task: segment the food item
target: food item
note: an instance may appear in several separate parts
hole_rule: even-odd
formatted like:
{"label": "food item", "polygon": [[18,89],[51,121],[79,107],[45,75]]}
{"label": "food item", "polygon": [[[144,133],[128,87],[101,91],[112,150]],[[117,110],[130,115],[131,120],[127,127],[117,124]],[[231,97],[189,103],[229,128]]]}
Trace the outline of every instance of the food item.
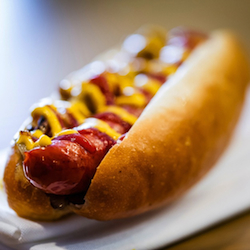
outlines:
{"label": "food item", "polygon": [[73,212],[92,219],[107,220],[132,216],[168,203],[180,197],[212,167],[227,145],[240,113],[249,77],[248,63],[242,49],[234,35],[223,31],[206,35],[178,27],[166,34],[160,29],[147,30],[141,33],[132,35],[125,40],[121,49],[102,57],[102,61],[96,61],[62,81],[60,85],[61,101],[48,99],[36,106],[31,113],[31,118],[17,134],[5,172],[4,179],[9,204],[20,216],[37,220],[52,220]]}

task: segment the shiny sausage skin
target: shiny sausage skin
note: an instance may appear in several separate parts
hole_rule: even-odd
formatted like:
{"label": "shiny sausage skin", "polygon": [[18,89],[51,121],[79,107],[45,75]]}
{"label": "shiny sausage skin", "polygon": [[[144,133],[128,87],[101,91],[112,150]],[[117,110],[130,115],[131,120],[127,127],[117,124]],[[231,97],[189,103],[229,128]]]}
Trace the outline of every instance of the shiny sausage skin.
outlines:
{"label": "shiny sausage skin", "polygon": [[25,153],[25,158],[23,163],[23,167],[26,178],[36,187],[47,193],[59,195],[65,195],[83,192],[86,192],[95,173],[97,167],[108,151],[115,143],[115,141],[105,134],[95,129],[87,129],[79,131],[80,134],[73,134],[60,136],[52,140],[52,144],[44,147],[35,148]]}

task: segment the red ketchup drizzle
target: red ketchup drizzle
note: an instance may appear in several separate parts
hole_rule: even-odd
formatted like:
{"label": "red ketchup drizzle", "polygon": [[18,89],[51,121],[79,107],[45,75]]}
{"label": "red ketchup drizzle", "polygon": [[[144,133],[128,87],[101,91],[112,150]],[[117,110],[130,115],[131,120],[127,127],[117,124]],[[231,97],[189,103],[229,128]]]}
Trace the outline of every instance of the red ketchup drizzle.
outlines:
{"label": "red ketchup drizzle", "polygon": [[54,138],[51,145],[44,147],[35,148],[25,153],[25,159],[23,163],[24,172],[27,179],[36,187],[47,193],[59,195],[66,195],[84,192],[86,192],[95,173],[97,167],[108,151],[116,142],[107,135],[93,128],[81,130],[78,132],[81,134],[74,134],[64,135]]}
{"label": "red ketchup drizzle", "polygon": [[79,144],[80,145],[90,153],[92,153],[96,152],[96,149],[92,142],[87,138],[84,136],[80,134],[68,134],[66,135],[62,135],[55,138],[53,139],[56,140],[64,140],[74,142]]}
{"label": "red ketchup drizzle", "polygon": [[73,115],[66,110],[66,113],[68,120],[67,128],[73,128],[79,126],[79,122],[75,119]]}
{"label": "red ketchup drizzle", "polygon": [[131,114],[132,114],[137,117],[139,117],[143,111],[144,109],[145,108],[140,108],[128,105],[122,105],[122,109],[123,108]]}
{"label": "red ketchup drizzle", "polygon": [[121,134],[123,134],[127,132],[131,127],[132,126],[128,123],[124,121],[117,115],[113,113],[109,112],[105,112],[95,115],[94,117],[104,121],[109,124],[109,126],[115,130],[117,132]]}
{"label": "red ketchup drizzle", "polygon": [[153,97],[153,95],[149,92],[146,90],[142,88],[138,90],[140,91],[139,92],[145,96],[147,105]]}
{"label": "red ketchup drizzle", "polygon": [[209,37],[205,34],[201,32],[196,31],[187,29],[183,27],[179,27],[172,29],[169,33],[170,38],[168,41],[168,45],[174,45],[180,47],[188,48],[191,50],[195,48],[198,44],[208,38]]}
{"label": "red ketchup drizzle", "polygon": [[158,80],[160,84],[164,84],[166,82],[167,78],[165,75],[158,73],[147,73],[148,76],[156,80]]}
{"label": "red ketchup drizzle", "polygon": [[106,99],[107,105],[111,105],[114,104],[114,98],[112,92],[110,91],[108,83],[105,77],[101,75],[99,75],[94,77],[89,81],[93,84],[97,85],[100,89],[104,95]]}

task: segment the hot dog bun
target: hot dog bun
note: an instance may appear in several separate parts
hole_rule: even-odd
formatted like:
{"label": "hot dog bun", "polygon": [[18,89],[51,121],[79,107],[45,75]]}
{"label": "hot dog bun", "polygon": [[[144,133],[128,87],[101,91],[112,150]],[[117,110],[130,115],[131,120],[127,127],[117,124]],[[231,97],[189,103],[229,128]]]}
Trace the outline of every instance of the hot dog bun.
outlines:
{"label": "hot dog bun", "polygon": [[18,150],[14,147],[5,171],[4,180],[9,204],[20,216],[37,220],[53,220],[72,212],[97,220],[108,220],[136,215],[149,210],[171,202],[181,196],[193,185],[204,176],[215,163],[228,145],[241,111],[249,78],[249,68],[245,53],[235,36],[229,32],[223,31],[213,33],[209,39],[193,51],[191,55],[179,69],[167,85],[163,86],[143,112],[122,142],[114,146],[107,154],[99,166],[85,197],[85,203],[80,206],[71,205],[61,210],[52,208],[47,195],[30,184],[23,175],[21,162]]}
{"label": "hot dog bun", "polygon": [[45,193],[31,185],[29,181],[25,177],[23,173],[22,166],[22,161],[20,153],[16,145],[14,145],[11,150],[9,158],[6,167],[4,177],[5,189],[7,193],[8,198],[8,202],[10,206],[19,216],[30,219],[35,220],[55,220],[65,215],[70,213],[70,210],[68,208],[63,210],[56,210],[51,206],[49,198]]}

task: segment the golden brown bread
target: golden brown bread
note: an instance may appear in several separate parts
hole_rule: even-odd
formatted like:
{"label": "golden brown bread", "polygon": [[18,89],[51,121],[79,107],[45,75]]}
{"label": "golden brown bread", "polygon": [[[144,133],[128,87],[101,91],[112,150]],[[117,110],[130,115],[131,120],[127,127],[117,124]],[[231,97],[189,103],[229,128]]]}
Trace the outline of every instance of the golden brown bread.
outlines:
{"label": "golden brown bread", "polygon": [[239,117],[249,79],[249,72],[248,63],[241,46],[233,34],[226,32],[219,32],[213,34],[209,40],[197,48],[177,72],[167,85],[163,86],[147,107],[129,132],[127,136],[119,145],[115,145],[105,157],[99,166],[85,197],[85,203],[80,207],[71,206],[63,210],[55,210],[50,206],[49,199],[44,193],[31,185],[26,179],[22,181],[22,174],[16,173],[22,171],[19,154],[15,147],[5,171],[4,179],[9,205],[21,216],[32,219],[49,220],[58,218],[72,211],[85,217],[101,220],[107,220],[132,216],[170,202],[178,198],[203,176],[214,164],[228,144],[234,128]]}
{"label": "golden brown bread", "polygon": [[9,159],[6,166],[4,177],[5,188],[7,193],[8,198],[8,202],[11,208],[16,211],[19,216],[30,219],[37,220],[55,220],[69,213],[69,209],[61,210],[56,210],[51,207],[49,198],[46,194],[33,186],[30,183],[25,177],[23,173],[22,166],[22,161],[20,153],[16,145],[15,144],[12,148]]}

